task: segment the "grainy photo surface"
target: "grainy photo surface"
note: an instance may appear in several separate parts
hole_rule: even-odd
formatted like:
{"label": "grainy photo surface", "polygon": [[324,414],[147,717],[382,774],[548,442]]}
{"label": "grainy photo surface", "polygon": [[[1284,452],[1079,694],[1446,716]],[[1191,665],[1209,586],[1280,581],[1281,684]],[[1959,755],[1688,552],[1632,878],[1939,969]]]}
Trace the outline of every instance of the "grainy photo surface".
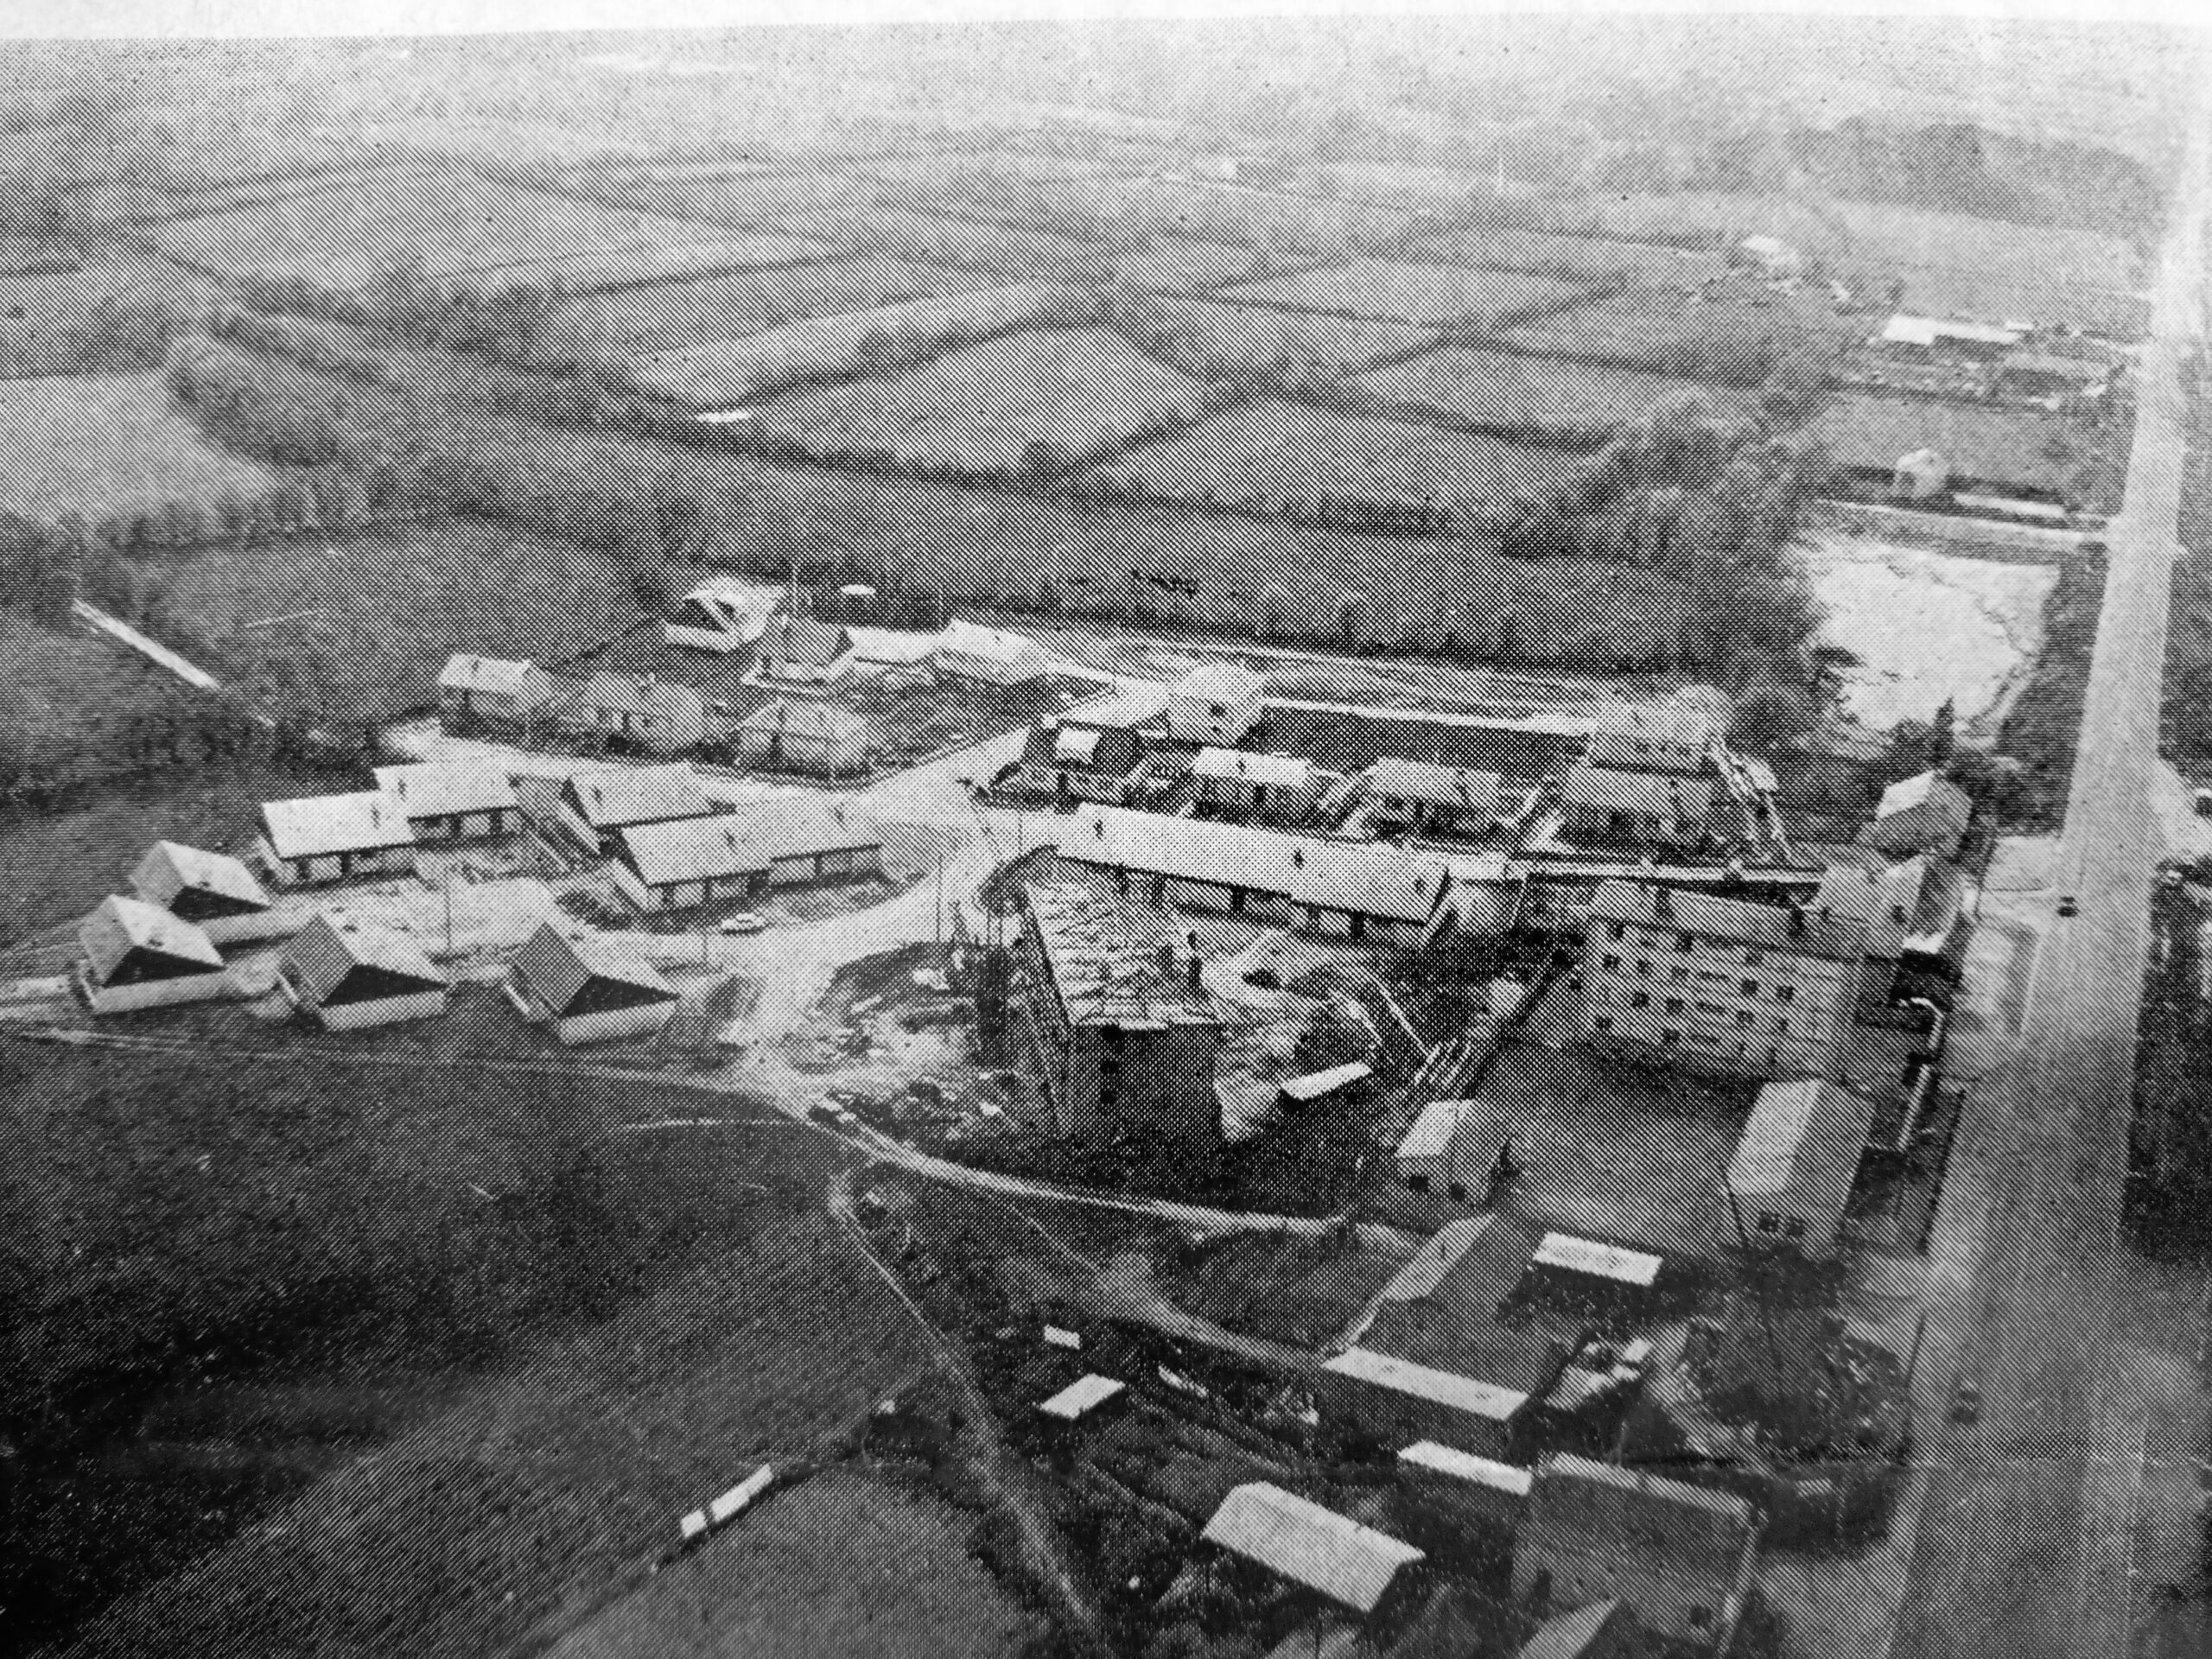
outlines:
{"label": "grainy photo surface", "polygon": [[2205,372],[2212,79],[2196,34],[2113,23],[1532,16],[0,45],[0,1656],[200,1659],[2183,1659],[2212,1651],[2212,382]]}

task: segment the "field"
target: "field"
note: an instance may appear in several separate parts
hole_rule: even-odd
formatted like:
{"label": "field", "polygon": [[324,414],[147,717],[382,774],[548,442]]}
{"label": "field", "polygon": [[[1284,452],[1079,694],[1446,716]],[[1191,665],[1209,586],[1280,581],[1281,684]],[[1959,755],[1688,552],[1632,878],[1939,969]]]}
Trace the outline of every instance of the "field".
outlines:
{"label": "field", "polygon": [[1709,377],[1702,365],[1741,365],[1745,385],[1764,381],[1766,357],[1802,346],[1819,349],[1833,347],[1866,331],[1863,319],[1839,318],[1823,300],[1773,295],[1762,285],[1747,285],[1707,300],[1649,289],[1630,290],[1567,312],[1508,329],[1503,338],[1520,349],[1586,358],[1661,372],[1696,372],[1700,378]]}
{"label": "field", "polygon": [[227,274],[257,272],[340,287],[360,286],[397,264],[420,257],[426,276],[499,275],[524,281],[569,263],[595,279],[619,269],[622,256],[634,256],[640,275],[664,272],[667,259],[710,247],[721,268],[783,264],[817,256],[821,245],[789,236],[763,235],[733,240],[697,222],[584,203],[545,193],[452,175],[429,175],[406,169],[364,180],[350,187],[165,226],[156,238],[166,252],[188,264]]}
{"label": "field", "polygon": [[1416,221],[1413,211],[1342,199],[1331,200],[1219,184],[1154,178],[1127,194],[1121,219],[1126,228],[1243,245],[1272,240],[1297,250],[1320,254],[1343,254],[1359,244],[1375,245],[1402,236]]}
{"label": "field", "polygon": [[1621,237],[1696,242],[1713,246],[1731,246],[1751,234],[1771,234],[1809,253],[1832,257],[1847,251],[1851,239],[1846,228],[1822,211],[1793,200],[1769,196],[1685,192],[1662,195],[1604,193],[1569,201],[1558,207],[1555,217],[1561,229],[1586,230]]}
{"label": "field", "polygon": [[846,174],[823,170],[791,173],[717,174],[714,176],[663,183],[641,182],[615,186],[615,193],[675,216],[740,227],[769,227],[773,220],[804,214],[866,213],[874,204],[879,192],[874,182]]}
{"label": "field", "polygon": [[1142,249],[1118,255],[1114,263],[1115,278],[1133,287],[1179,292],[1203,290],[1251,279],[1257,267],[1257,256],[1248,248],[1173,236],[1149,237]]}
{"label": "field", "polygon": [[1065,289],[1033,284],[1017,284],[940,299],[923,299],[794,322],[747,338],[646,353],[632,365],[639,384],[677,402],[706,410],[734,408],[810,378],[866,367],[879,372],[927,353],[954,339],[1038,321],[1056,311],[1080,312],[1084,303]]}
{"label": "field", "polygon": [[1455,216],[1495,197],[1496,180],[1491,174],[1478,170],[1436,166],[1345,161],[1329,163],[1324,170],[1341,194],[1353,198],[1436,210]]}
{"label": "field", "polygon": [[1420,323],[1469,322],[1488,328],[1575,302],[1584,290],[1574,285],[1528,274],[1360,258],[1291,277],[1229,289],[1229,296],[1301,308]]}
{"label": "field", "polygon": [[1223,372],[1268,369],[1285,363],[1325,373],[1351,369],[1433,345],[1438,338],[1434,332],[1401,323],[1327,317],[1193,298],[1151,294],[1116,304],[1116,315],[1126,317],[1132,332],[1174,362],[1209,378]]}
{"label": "field", "polygon": [[1995,279],[2036,284],[2075,284],[2131,292],[2143,281],[2137,246],[2126,238],[2058,226],[2027,226],[1889,204],[1837,200],[1826,204],[1823,211],[1849,235],[1848,257],[1858,263],[1879,267],[1945,267],[1982,272]]}
{"label": "field", "polygon": [[1023,276],[1100,276],[1110,260],[1106,246],[1045,233],[898,207],[840,208],[784,215],[773,227],[794,234],[922,263],[971,267]]}
{"label": "field", "polygon": [[[213,298],[213,284],[158,261],[123,257],[88,264],[79,270],[0,276],[0,379],[79,372],[84,365],[86,350],[96,339],[90,327],[105,302],[125,312],[163,310],[181,316],[199,310]],[[35,254],[16,264],[36,264]],[[157,352],[142,362],[158,361]]]}
{"label": "field", "polygon": [[1537,497],[1569,474],[1576,459],[1560,451],[1529,447],[1406,423],[1347,418],[1287,404],[1262,403],[1234,409],[1188,432],[1143,446],[1097,469],[1107,476],[1141,478],[1157,495],[1212,499],[1267,509],[1324,496],[1408,504],[1431,502],[1450,507],[1463,525],[1496,518],[1519,496]]}
{"label": "field", "polygon": [[1749,416],[1753,402],[1740,393],[1631,368],[1502,353],[1447,348],[1427,356],[1370,371],[1352,381],[1357,389],[1394,406],[1501,429],[1533,429],[1592,438],[1609,433],[1669,400],[1694,396],[1722,418]]}
{"label": "field", "polygon": [[1723,273],[1726,263],[1716,254],[1690,252],[1649,243],[1613,238],[1578,237],[1503,228],[1486,228],[1427,237],[1411,245],[1408,253],[1421,259],[1597,281],[1616,279],[1656,286],[1680,286]]}
{"label": "field", "polygon": [[0,382],[0,451],[9,458],[0,471],[0,510],[47,521],[68,512],[95,518],[175,502],[207,504],[226,489],[249,498],[265,493],[277,480],[268,469],[209,447],[193,423],[172,408],[161,375],[149,373],[99,378],[53,377]]}
{"label": "field", "polygon": [[1900,457],[1923,447],[1933,447],[1949,461],[1956,477],[1991,486],[2068,499],[2081,482],[2091,435],[2056,416],[1951,401],[1844,394],[1815,418],[1808,431],[1825,444],[1837,467],[1888,472]]}
{"label": "field", "polygon": [[2010,279],[1978,267],[1948,264],[1902,270],[1905,304],[1915,310],[1942,315],[2005,321],[2019,317],[2047,326],[2056,322],[2115,340],[2137,340],[2148,329],[2150,303],[2135,294],[2036,279]]}
{"label": "field", "polygon": [[1080,464],[1101,451],[1146,433],[1179,427],[1204,412],[1207,395],[1196,383],[1143,355],[1110,330],[1087,328],[1018,334],[955,351],[888,379],[861,380],[777,399],[756,411],[764,435],[791,438],[817,453],[889,453],[907,462],[948,462],[974,467],[1024,468],[1042,454],[1052,467]]}

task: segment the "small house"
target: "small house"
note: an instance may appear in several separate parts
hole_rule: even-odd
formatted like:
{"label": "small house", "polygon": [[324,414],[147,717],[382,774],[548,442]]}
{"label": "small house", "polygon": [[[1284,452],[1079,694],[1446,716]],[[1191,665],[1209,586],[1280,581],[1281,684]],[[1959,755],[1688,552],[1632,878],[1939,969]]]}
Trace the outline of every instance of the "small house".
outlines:
{"label": "small house", "polygon": [[724,656],[751,646],[761,638],[777,608],[777,594],[723,575],[701,582],[678,601],[664,622],[664,639],[671,645]]}
{"label": "small house", "polygon": [[1720,722],[1710,710],[1687,701],[1653,705],[1629,702],[1609,704],[1599,711],[1593,723],[1586,759],[1592,766],[1612,771],[1697,776],[1704,772],[1721,738]]}
{"label": "small house", "polygon": [[1039,1403],[1039,1414],[1058,1427],[1067,1428],[1098,1420],[1127,1401],[1127,1385],[1116,1379],[1091,1372]]}
{"label": "small house", "polygon": [[955,619],[940,633],[933,659],[940,675],[1000,685],[1020,684],[1046,673],[1051,661],[1040,645],[1027,637]]}
{"label": "small house", "polygon": [[1724,1236],[1736,1232],[1751,1246],[1783,1249],[1820,1260],[1834,1254],[1840,1226],[1866,1147],[1876,1104],[1866,1096],[1818,1078],[1769,1083],[1761,1089],[1726,1173]]}
{"label": "small house", "polygon": [[137,898],[196,926],[216,944],[266,937],[280,926],[273,921],[271,899],[249,865],[237,857],[159,840],[147,849],[131,873],[130,883]]}
{"label": "small house", "polygon": [[734,750],[741,764],[827,777],[851,776],[865,769],[874,746],[872,728],[864,717],[830,703],[779,696],[763,705],[739,722],[733,735]]}
{"label": "small house", "polygon": [[1585,760],[1570,768],[1560,785],[1560,802],[1563,828],[1568,834],[1675,848],[1689,847],[1702,840],[1711,829],[1716,797],[1715,780],[1711,778],[1611,770]]}
{"label": "small house", "polygon": [[1402,1477],[1415,1481],[1439,1479],[1448,1484],[1457,1497],[1501,1526],[1510,1530],[1524,1511],[1534,1478],[1531,1469],[1468,1452],[1437,1442],[1422,1440],[1402,1448],[1396,1457]]}
{"label": "small house", "polygon": [[1207,1522],[1201,1536],[1205,1543],[1361,1618],[1374,1618],[1406,1587],[1408,1571],[1427,1560],[1421,1550],[1268,1482],[1253,1482],[1232,1489]]}
{"label": "small house", "polygon": [[598,855],[610,850],[616,832],[646,824],[710,817],[726,809],[704,793],[690,766],[676,764],[655,766],[604,766],[577,772],[564,781],[557,800],[556,815],[563,829],[589,853]]}
{"label": "small house", "polygon": [[883,841],[879,828],[838,804],[807,799],[761,804],[708,817],[633,826],[618,835],[611,871],[616,889],[640,912],[681,912],[725,900],[741,900],[766,889],[848,880],[881,873]]}
{"label": "small house", "polygon": [[650,963],[595,938],[570,938],[548,922],[517,950],[508,966],[505,992],[526,1020],[550,1026],[560,1043],[568,1046],[652,1035],[665,1028],[677,1007],[678,994]]}
{"label": "small house", "polygon": [[143,899],[111,895],[83,920],[77,934],[80,954],[73,977],[94,1013],[106,1014],[216,999],[231,995],[232,986],[224,959],[203,930]]}
{"label": "small house", "polygon": [[257,852],[271,877],[281,885],[299,886],[405,874],[415,868],[416,841],[405,814],[381,789],[263,804]]}
{"label": "small house", "polygon": [[1294,821],[1309,815],[1319,801],[1324,777],[1309,760],[1295,755],[1249,753],[1235,748],[1202,748],[1191,765],[1199,802],[1214,809],[1264,818]]}
{"label": "small house", "polygon": [[520,815],[513,779],[495,766],[480,761],[455,761],[376,767],[377,782],[406,818],[418,843],[491,838],[508,835],[520,827]]}
{"label": "small house", "polygon": [[1352,1347],[1328,1360],[1322,1368],[1317,1384],[1329,1410],[1375,1439],[1402,1445],[1427,1440],[1492,1459],[1503,1459],[1531,1397],[1525,1392],[1446,1371],[1363,1347]]}
{"label": "small house", "polygon": [[1452,836],[1480,835],[1491,830],[1505,810],[1504,788],[1498,774],[1385,756],[1369,767],[1364,779],[1368,823],[1376,833],[1387,835],[1406,832]]}
{"label": "small house", "polygon": [[1891,493],[1899,499],[1923,502],[1942,495],[1950,488],[1953,474],[1949,461],[1934,448],[1923,446],[1898,457],[1892,471]]}
{"label": "small house", "polygon": [[1076,724],[1065,720],[1047,720],[1028,733],[1015,779],[1017,786],[1031,794],[1046,794],[1061,802],[1080,801],[1119,804],[1126,798],[1144,753],[1141,738],[1134,728]]}
{"label": "small house", "polygon": [[661,680],[652,675],[633,676],[602,671],[591,676],[578,702],[575,724],[613,745],[618,743],[643,753],[671,755],[696,746],[709,734],[707,704],[701,694],[689,685]]}
{"label": "small house", "polygon": [[450,983],[413,939],[402,933],[364,924],[334,924],[320,913],[283,949],[276,984],[296,1011],[329,1031],[353,1030],[435,1016],[445,1011]]}
{"label": "small house", "polygon": [[1860,830],[1859,842],[1895,858],[1929,854],[1945,858],[1955,856],[1963,844],[1973,815],[1973,801],[1960,786],[1931,770],[1893,784],[1883,792],[1872,821]]}
{"label": "small house", "polygon": [[2026,325],[1997,325],[1898,314],[1890,317],[1876,343],[1885,352],[1901,358],[1919,360],[1948,358],[1980,361],[1997,361],[2019,345],[2028,330]]}
{"label": "small house", "polygon": [[827,686],[841,679],[853,665],[852,644],[846,629],[810,616],[795,615],[786,612],[772,618],[758,642],[755,653],[756,672],[765,679],[811,686]]}
{"label": "small house", "polygon": [[1398,1145],[1395,1155],[1395,1179],[1405,1191],[1419,1196],[1446,1199],[1454,1204],[1480,1203],[1488,1189],[1491,1169],[1488,1160],[1478,1157],[1467,1128],[1481,1116],[1480,1103],[1471,1100],[1439,1100],[1426,1104]]}
{"label": "small house", "polygon": [[1192,670],[1173,687],[1168,703],[1168,734],[1178,741],[1228,748],[1243,743],[1263,716],[1266,677],[1238,663],[1205,664]]}
{"label": "small house", "polygon": [[442,719],[449,726],[477,722],[509,728],[523,727],[546,712],[555,701],[556,687],[551,677],[532,662],[456,653],[450,657],[438,679]]}

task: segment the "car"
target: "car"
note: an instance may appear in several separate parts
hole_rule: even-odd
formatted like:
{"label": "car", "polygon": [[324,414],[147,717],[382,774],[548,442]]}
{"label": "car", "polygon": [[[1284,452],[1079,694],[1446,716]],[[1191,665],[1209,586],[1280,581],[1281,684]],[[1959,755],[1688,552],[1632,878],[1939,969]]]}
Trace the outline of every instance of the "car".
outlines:
{"label": "car", "polygon": [[2079,902],[2076,894],[2068,893],[2061,897],[2057,905],[2057,914],[2062,918],[2071,918],[2079,914]]}
{"label": "car", "polygon": [[1973,1425],[1980,1421],[1983,1404],[1981,1387],[1978,1380],[1961,1372],[1955,1382],[1950,1414],[1954,1421],[1964,1425]]}
{"label": "car", "polygon": [[734,936],[756,934],[765,931],[767,925],[763,918],[753,912],[741,912],[728,918],[721,922],[719,931],[727,936]]}

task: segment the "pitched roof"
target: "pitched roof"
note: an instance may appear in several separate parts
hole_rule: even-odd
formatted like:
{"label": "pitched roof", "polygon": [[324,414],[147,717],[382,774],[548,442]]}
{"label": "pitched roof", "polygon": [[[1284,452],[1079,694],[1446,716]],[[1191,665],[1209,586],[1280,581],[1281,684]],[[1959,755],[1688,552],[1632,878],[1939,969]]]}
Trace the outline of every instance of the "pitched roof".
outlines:
{"label": "pitched roof", "polygon": [[1760,1091],[1727,1168],[1727,1186],[1741,1198],[1762,1198],[1795,1192],[1814,1194],[1840,1216],[1850,1192],[1866,1144],[1874,1110],[1872,1101],[1818,1078],[1767,1084]]}
{"label": "pitched roof", "polygon": [[956,619],[949,622],[938,636],[938,650],[985,660],[1014,663],[1039,660],[1043,655],[1042,647],[1028,637]]}
{"label": "pitched roof", "polygon": [[1590,914],[1593,922],[1618,922],[1737,944],[1840,962],[1858,961],[1869,942],[1864,923],[1834,913],[1823,917],[1816,909],[1656,886],[1626,880],[1607,880],[1598,887]]}
{"label": "pitched roof", "polygon": [[1367,781],[1370,792],[1390,798],[1423,802],[1488,817],[1497,816],[1503,780],[1497,772],[1449,767],[1429,762],[1383,756],[1368,768]]}
{"label": "pitched roof", "polygon": [[1160,721],[1168,707],[1171,694],[1166,687],[1147,684],[1128,684],[1099,698],[1065,709],[1059,717],[1064,725],[1108,729],[1132,729]]}
{"label": "pitched roof", "polygon": [[717,804],[703,792],[691,767],[678,763],[657,766],[606,766],[579,771],[570,776],[566,790],[581,809],[587,822],[595,829],[610,830],[636,823],[709,816],[718,810]]}
{"label": "pitched roof", "polygon": [[1120,905],[1078,883],[1034,882],[1025,888],[1025,906],[1052,982],[1071,1023],[1126,1027],[1220,1025],[1225,1013],[1208,990],[1191,983],[1188,972],[1173,959],[1179,944],[1166,916],[1150,907]]}
{"label": "pitched roof", "polygon": [[620,830],[620,855],[648,887],[766,874],[778,860],[880,846],[882,836],[877,825],[842,806],[810,799],[779,799],[708,817],[639,823]]}
{"label": "pitched roof", "polygon": [[634,676],[601,671],[593,674],[584,688],[583,702],[594,710],[680,723],[703,720],[706,702],[698,691],[680,683],[661,680],[651,675]]}
{"label": "pitched roof", "polygon": [[1039,1413],[1065,1421],[1075,1421],[1125,1391],[1127,1386],[1120,1380],[1090,1373],[1039,1403]]}
{"label": "pitched roof", "polygon": [[155,903],[168,905],[180,893],[190,890],[218,895],[243,907],[267,908],[271,901],[262,883],[245,861],[233,856],[162,840],[152,843],[133,870],[132,883]]}
{"label": "pitched roof", "polygon": [[1233,1488],[1208,1522],[1202,1535],[1205,1541],[1256,1563],[1361,1614],[1375,1611],[1400,1569],[1425,1559],[1423,1551],[1264,1481]]}
{"label": "pitched roof", "polygon": [[847,630],[854,655],[861,661],[896,665],[914,665],[925,662],[937,647],[938,636],[931,633],[851,625]]}
{"label": "pitched roof", "polygon": [[1420,1441],[1402,1449],[1397,1455],[1399,1462],[1468,1481],[1517,1497],[1527,1497],[1533,1483],[1533,1470],[1482,1457],[1432,1441]]}
{"label": "pitched roof", "polygon": [[1326,1362],[1324,1373],[1355,1380],[1395,1392],[1402,1393],[1497,1423],[1510,1422],[1530,1399],[1526,1393],[1443,1370],[1366,1348],[1351,1347]]}
{"label": "pitched roof", "polygon": [[512,966],[531,989],[557,1016],[582,1010],[577,1004],[591,999],[595,982],[643,994],[615,1000],[625,1007],[641,1001],[673,1001],[678,994],[651,963],[595,938],[571,938],[547,922],[512,955]]}
{"label": "pitched roof", "polygon": [[1745,1546],[1754,1535],[1755,1513],[1750,1503],[1739,1497],[1567,1453],[1548,1454],[1537,1469],[1522,1536],[1541,1536],[1551,1548],[1592,1554],[1655,1554],[1681,1571],[1706,1573],[1712,1580],[1732,1583]]}
{"label": "pitched roof", "polygon": [[1648,1288],[1654,1284],[1663,1265],[1663,1258],[1656,1255],[1621,1248],[1556,1232],[1548,1233],[1530,1258],[1533,1265],[1580,1273]]}
{"label": "pitched roof", "polygon": [[287,945],[283,954],[285,963],[292,967],[304,998],[312,1004],[327,1001],[358,967],[423,983],[443,987],[449,982],[410,936],[375,925],[349,922],[337,926],[320,912]]}
{"label": "pitched roof", "polygon": [[1264,693],[1267,677],[1240,663],[1205,664],[1194,668],[1173,685],[1172,695],[1232,706]]}
{"label": "pitched roof", "polygon": [[851,640],[842,628],[810,616],[794,616],[785,613],[772,620],[760,639],[759,652],[761,660],[771,666],[789,662],[817,667],[829,667],[848,653]]}
{"label": "pitched roof", "polygon": [[1560,1612],[1545,1620],[1519,1650],[1516,1659],[1580,1659],[1616,1620],[1628,1617],[1626,1605],[1618,1599],[1607,1599]]}
{"label": "pitched roof", "polygon": [[1431,1236],[1389,1282],[1382,1294],[1383,1302],[1403,1303],[1419,1302],[1432,1294],[1495,1224],[1496,1216],[1488,1214],[1453,1220]]}
{"label": "pitched roof", "polygon": [[1972,800],[1959,785],[1931,770],[1892,784],[1882,793],[1875,815],[1878,820],[1923,806],[1930,807],[1963,830],[1972,814]]}
{"label": "pitched roof", "polygon": [[2024,332],[2019,328],[1939,318],[1898,314],[1889,318],[1881,337],[1885,343],[1929,346],[1941,338],[2007,346],[2017,345]]}
{"label": "pitched roof", "polygon": [[221,955],[201,929],[173,915],[158,906],[137,899],[116,895],[108,897],[80,923],[77,936],[97,982],[105,983],[127,957],[139,951],[219,972],[225,965]]}
{"label": "pitched roof", "polygon": [[279,859],[289,860],[411,845],[416,838],[407,818],[381,790],[367,791],[263,804],[261,813],[269,843]]}
{"label": "pitched roof", "polygon": [[1312,763],[1302,757],[1205,747],[1199,751],[1192,765],[1192,776],[1203,779],[1247,782],[1257,786],[1282,789],[1301,789],[1311,785],[1314,772]]}
{"label": "pitched roof", "polygon": [[1647,772],[1611,770],[1585,760],[1569,769],[1561,785],[1561,799],[1566,804],[1637,813],[1659,818],[1695,823],[1710,817],[1715,794],[1713,779],[1704,777],[1684,777]]}
{"label": "pitched roof", "polygon": [[529,660],[502,659],[467,653],[454,653],[438,677],[441,688],[501,696],[516,696],[526,690],[537,669]]}
{"label": "pitched roof", "polygon": [[1623,702],[1609,703],[1599,709],[1593,721],[1592,738],[1686,747],[1703,750],[1719,735],[1719,723],[1710,712],[1689,703],[1677,701],[1657,704]]}
{"label": "pitched roof", "polygon": [[1287,1098],[1300,1102],[1309,1102],[1373,1077],[1373,1067],[1363,1062],[1349,1062],[1344,1064],[1283,1080],[1280,1085],[1280,1093]]}
{"label": "pitched roof", "polygon": [[1403,1159],[1441,1157],[1459,1125],[1479,1107],[1474,1100],[1456,1099],[1433,1101],[1423,1108],[1397,1147],[1396,1157]]}
{"label": "pitched roof", "polygon": [[679,626],[694,626],[693,620],[678,614],[685,605],[695,603],[714,618],[718,627],[747,643],[758,639],[775,611],[779,598],[774,591],[762,588],[724,575],[707,579],[689,589],[671,609],[670,620]]}
{"label": "pitched roof", "polygon": [[833,704],[798,698],[778,697],[760,706],[740,722],[740,730],[754,734],[840,744],[867,740],[870,728],[864,717]]}
{"label": "pitched roof", "polygon": [[448,761],[388,766],[373,769],[378,785],[395,800],[410,821],[445,816],[514,809],[518,802],[513,781],[505,772],[485,761]]}

